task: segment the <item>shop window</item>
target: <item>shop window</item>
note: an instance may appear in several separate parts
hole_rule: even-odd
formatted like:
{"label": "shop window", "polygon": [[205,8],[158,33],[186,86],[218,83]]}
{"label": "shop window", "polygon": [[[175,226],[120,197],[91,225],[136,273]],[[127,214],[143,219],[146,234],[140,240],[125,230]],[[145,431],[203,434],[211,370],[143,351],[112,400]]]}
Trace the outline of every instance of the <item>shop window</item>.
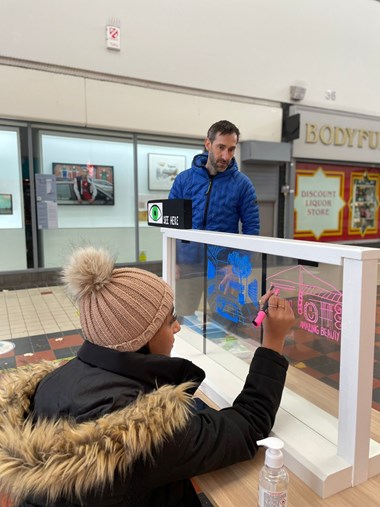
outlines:
{"label": "shop window", "polygon": [[138,203],[138,212],[140,261],[162,261],[162,236],[159,228],[147,226],[147,201],[156,199],[159,200],[167,198],[173,182],[177,174],[183,170],[189,168],[195,155],[199,154],[202,150],[201,146],[191,145],[189,146],[177,144],[162,143],[162,144],[139,141],[138,146],[138,186],[139,190]]}
{"label": "shop window", "polygon": [[41,160],[41,173],[54,176],[57,194],[57,228],[44,228],[40,232],[41,265],[46,268],[62,266],[66,257],[74,247],[89,244],[106,247],[112,252],[120,263],[132,263],[136,261],[135,192],[133,143],[131,139],[116,139],[91,136],[85,137],[56,133],[40,132]]}

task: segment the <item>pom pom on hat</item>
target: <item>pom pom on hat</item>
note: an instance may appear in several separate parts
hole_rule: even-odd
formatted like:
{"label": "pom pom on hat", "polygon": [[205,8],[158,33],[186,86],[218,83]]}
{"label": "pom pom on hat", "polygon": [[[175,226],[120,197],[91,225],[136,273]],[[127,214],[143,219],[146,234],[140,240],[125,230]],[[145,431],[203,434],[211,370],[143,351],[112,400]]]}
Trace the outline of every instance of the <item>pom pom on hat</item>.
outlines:
{"label": "pom pom on hat", "polygon": [[70,294],[79,304],[81,326],[87,340],[98,345],[122,351],[136,351],[149,342],[158,331],[173,308],[173,294],[171,288],[160,278],[154,274],[147,271],[135,268],[114,268],[114,259],[107,250],[90,247],[77,249],[73,254],[68,264],[63,271],[63,279]]}

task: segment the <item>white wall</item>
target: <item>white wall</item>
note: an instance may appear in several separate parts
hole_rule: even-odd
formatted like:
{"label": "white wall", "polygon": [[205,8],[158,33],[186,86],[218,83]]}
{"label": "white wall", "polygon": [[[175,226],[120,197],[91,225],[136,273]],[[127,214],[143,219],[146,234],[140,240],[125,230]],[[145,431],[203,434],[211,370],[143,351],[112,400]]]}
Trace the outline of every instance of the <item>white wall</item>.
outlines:
{"label": "white wall", "polygon": [[59,123],[82,126],[105,128],[112,130],[124,130],[204,138],[209,126],[217,120],[225,118],[237,124],[242,134],[242,139],[254,139],[272,141],[279,141],[281,137],[281,126],[282,112],[280,108],[241,102],[183,94],[149,88],[120,84],[15,67],[0,65],[0,117]]}
{"label": "white wall", "polygon": [[[380,115],[380,96],[378,89],[380,70],[377,59],[380,52],[380,3],[372,0],[259,0],[192,0],[188,2],[173,0],[138,0],[115,0],[108,2],[93,0],[89,3],[70,0],[61,3],[48,0],[3,0],[0,4],[0,56],[46,63],[203,90],[209,90],[234,95],[289,102],[289,85],[298,84],[306,86],[307,92],[303,104],[376,115]],[[114,19],[119,20],[122,32],[121,52],[107,50],[105,46],[105,26]],[[336,91],[336,101],[327,100],[325,94],[328,89]],[[103,114],[110,99],[106,95],[106,103],[98,104],[103,125]],[[79,85],[71,97],[76,101],[81,90]],[[101,83],[96,83],[95,87],[105,99]],[[160,103],[150,111],[155,117],[160,108]],[[96,123],[99,115],[91,115],[90,122]],[[52,100],[53,109],[59,107],[59,101]],[[81,107],[74,115],[84,113]]]}

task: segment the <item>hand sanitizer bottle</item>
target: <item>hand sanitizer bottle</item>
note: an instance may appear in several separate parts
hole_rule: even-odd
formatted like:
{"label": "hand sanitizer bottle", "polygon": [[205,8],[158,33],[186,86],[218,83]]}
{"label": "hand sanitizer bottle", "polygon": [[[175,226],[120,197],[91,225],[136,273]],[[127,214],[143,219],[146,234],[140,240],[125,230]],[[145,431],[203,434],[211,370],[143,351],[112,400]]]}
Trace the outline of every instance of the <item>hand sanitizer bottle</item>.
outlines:
{"label": "hand sanitizer bottle", "polygon": [[256,442],[260,445],[268,447],[265,454],[265,463],[260,472],[259,481],[259,490],[258,507],[264,507],[268,506],[273,507],[287,507],[288,503],[287,490],[288,489],[289,477],[287,470],[283,465],[283,455],[281,450],[285,444],[279,439],[272,436]]}

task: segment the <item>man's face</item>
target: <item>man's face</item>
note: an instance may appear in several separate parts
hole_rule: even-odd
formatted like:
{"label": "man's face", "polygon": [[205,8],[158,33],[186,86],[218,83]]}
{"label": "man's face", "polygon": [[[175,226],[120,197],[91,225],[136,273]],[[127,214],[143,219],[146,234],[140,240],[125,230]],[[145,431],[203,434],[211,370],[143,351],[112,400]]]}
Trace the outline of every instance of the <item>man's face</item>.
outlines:
{"label": "man's face", "polygon": [[206,138],[205,145],[208,152],[208,160],[206,166],[213,175],[219,172],[224,172],[227,168],[233,157],[238,143],[237,135],[235,134],[221,135],[219,132],[212,143],[209,138]]}

